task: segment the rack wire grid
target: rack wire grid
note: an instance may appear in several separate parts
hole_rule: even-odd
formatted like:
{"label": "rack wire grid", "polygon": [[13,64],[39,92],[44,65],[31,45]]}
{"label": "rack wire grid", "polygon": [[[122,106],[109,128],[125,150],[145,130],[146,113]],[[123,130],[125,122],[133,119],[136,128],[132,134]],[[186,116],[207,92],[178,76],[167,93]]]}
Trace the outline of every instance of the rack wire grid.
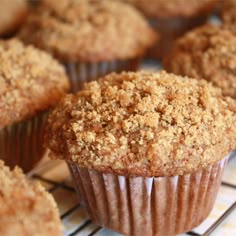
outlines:
{"label": "rack wire grid", "polygon": [[[119,234],[96,225],[91,221],[85,211],[81,206],[77,199],[76,193],[66,164],[62,161],[50,161],[48,160],[42,164],[31,173],[31,178],[41,182],[46,189],[53,195],[58,205],[61,219],[64,226],[64,236],[73,236],[86,235],[90,236],[94,235],[99,236],[119,236]],[[183,235],[208,236],[208,235],[219,236],[236,236],[236,159],[235,154],[229,160],[229,162],[224,173],[223,179],[216,201],[214,208],[208,218],[198,227]]]}

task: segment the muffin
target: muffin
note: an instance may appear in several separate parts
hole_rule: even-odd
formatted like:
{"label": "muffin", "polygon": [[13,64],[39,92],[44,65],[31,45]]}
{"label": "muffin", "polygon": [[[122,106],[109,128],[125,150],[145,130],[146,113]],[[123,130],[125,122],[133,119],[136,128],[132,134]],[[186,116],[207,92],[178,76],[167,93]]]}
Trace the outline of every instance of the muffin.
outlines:
{"label": "muffin", "polygon": [[0,36],[5,36],[9,35],[18,29],[18,28],[25,20],[27,16],[28,11],[27,2],[26,0],[1,0],[0,9]]}
{"label": "muffin", "polygon": [[65,94],[69,87],[69,82],[63,67],[49,55],[31,46],[24,46],[19,40],[14,39],[0,42],[0,131],[0,159],[3,159],[8,166],[13,167],[16,165],[20,166],[24,171],[29,171],[39,161],[43,154],[42,139],[42,132],[44,121],[50,108],[56,104]]}
{"label": "muffin", "polygon": [[0,160],[0,184],[1,188],[0,201],[0,235],[11,236],[45,236],[47,235],[62,236],[62,225],[61,225],[57,207],[55,202],[52,196],[44,190],[44,189],[39,183],[35,183],[28,181],[20,169],[16,168],[11,172]]}
{"label": "muffin", "polygon": [[220,16],[222,19],[224,23],[229,24],[235,27],[236,21],[236,0],[228,0],[226,1],[220,1]]}
{"label": "muffin", "polygon": [[236,101],[228,97],[223,97],[220,90],[212,86],[203,80],[188,79],[164,72],[156,73],[142,72],[138,73],[126,72],[119,74],[113,73],[96,81],[86,84],[83,90],[73,95],[68,95],[57,107],[49,117],[45,137],[45,144],[50,150],[51,158],[66,160],[71,171],[79,196],[93,221],[97,224],[114,230],[127,235],[172,235],[188,231],[202,222],[212,209],[220,183],[223,170],[229,153],[236,145],[235,135],[236,109]]}
{"label": "muffin", "polygon": [[236,99],[236,34],[223,26],[218,26],[209,24],[201,27],[190,32],[183,36],[176,44],[173,49],[165,59],[164,62],[164,68],[168,71],[180,75],[193,77],[199,79],[206,79],[222,89],[224,95],[230,96]]}
{"label": "muffin", "polygon": [[51,0],[44,0],[37,10],[30,15],[26,23],[19,34],[19,37],[27,43],[33,44],[40,48],[49,52],[61,61],[66,67],[71,81],[72,93],[80,89],[84,81],[95,80],[98,76],[106,74],[111,71],[136,70],[139,64],[141,58],[147,48],[153,44],[156,39],[156,35],[142,16],[138,12],[130,6],[124,3],[115,2],[104,0],[82,0],[78,1],[70,0],[62,0],[59,2]]}
{"label": "muffin", "polygon": [[176,38],[177,38],[184,33],[189,30],[204,23],[213,10],[218,0],[178,0],[121,0],[131,4],[138,8],[148,19],[153,28],[160,33],[160,39],[156,45],[148,51],[148,56],[152,58],[162,59],[165,54],[169,51],[173,44]]}

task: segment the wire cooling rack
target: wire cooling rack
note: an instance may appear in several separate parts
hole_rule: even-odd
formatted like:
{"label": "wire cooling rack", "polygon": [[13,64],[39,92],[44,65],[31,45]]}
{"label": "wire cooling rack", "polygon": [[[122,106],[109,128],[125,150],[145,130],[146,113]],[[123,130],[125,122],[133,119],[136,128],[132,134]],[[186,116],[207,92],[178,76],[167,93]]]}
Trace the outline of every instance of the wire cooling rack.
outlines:
{"label": "wire cooling rack", "polygon": [[[61,219],[64,226],[64,235],[67,236],[90,236],[94,235],[99,236],[118,236],[119,234],[103,228],[93,223],[89,218],[85,211],[81,206],[77,199],[76,193],[67,167],[65,163],[60,161],[50,161],[48,160],[36,168],[31,175],[32,179],[40,181],[45,187],[54,197],[58,205]],[[182,235],[208,236],[206,235],[219,236],[236,236],[236,157],[235,155],[231,157],[224,173],[223,179],[217,199],[213,210],[207,219],[198,227],[194,229],[195,230]]]}

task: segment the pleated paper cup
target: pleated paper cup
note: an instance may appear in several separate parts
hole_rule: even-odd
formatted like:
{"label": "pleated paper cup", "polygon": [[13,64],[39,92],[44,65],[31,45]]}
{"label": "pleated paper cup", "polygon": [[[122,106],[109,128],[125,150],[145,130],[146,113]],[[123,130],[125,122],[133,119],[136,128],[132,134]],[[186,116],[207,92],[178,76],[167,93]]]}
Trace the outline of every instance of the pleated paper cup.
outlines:
{"label": "pleated paper cup", "polygon": [[206,15],[196,15],[198,16],[183,18],[185,17],[178,17],[170,19],[150,19],[149,21],[151,26],[160,34],[160,38],[158,42],[159,43],[155,45],[147,51],[147,56],[151,58],[160,59],[161,59],[170,51],[174,44],[177,38],[184,34],[186,32],[194,28],[203,24],[207,21],[208,15],[209,14],[204,14]]}
{"label": "pleated paper cup", "polygon": [[103,62],[93,63],[83,63],[79,62],[69,63],[65,64],[70,81],[71,85],[71,92],[76,92],[80,90],[85,82],[89,82],[95,80],[100,77],[110,73],[112,72],[131,71],[135,71],[138,69],[141,59],[139,58],[133,58],[135,59],[123,60],[116,60]]}
{"label": "pleated paper cup", "polygon": [[43,135],[43,125],[48,113],[43,113],[39,115],[25,121],[16,123],[5,127],[0,130],[0,159],[4,160],[5,164],[12,168],[17,165],[22,168],[24,172],[30,171],[39,161],[43,157],[44,149],[42,145]]}
{"label": "pleated paper cup", "polygon": [[198,172],[181,176],[165,177],[133,177],[119,176],[112,174],[102,173],[98,171],[80,167],[76,164],[68,161],[68,164],[81,202],[87,210],[92,220],[99,225],[127,235],[141,236],[146,235],[153,236],[173,235],[189,231],[201,223],[208,215],[213,207],[221,181],[223,170],[227,162],[228,157],[203,170]]}

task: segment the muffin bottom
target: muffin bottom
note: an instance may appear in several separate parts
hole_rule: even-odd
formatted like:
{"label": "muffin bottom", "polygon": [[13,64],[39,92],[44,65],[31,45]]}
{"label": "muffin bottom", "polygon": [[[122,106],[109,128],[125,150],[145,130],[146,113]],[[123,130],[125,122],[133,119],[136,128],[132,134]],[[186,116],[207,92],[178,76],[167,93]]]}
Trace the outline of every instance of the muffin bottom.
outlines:
{"label": "muffin bottom", "polygon": [[208,215],[213,207],[220,184],[224,168],[228,158],[226,158],[203,170],[198,172],[181,176],[165,177],[153,177],[149,178],[141,177],[128,177],[111,174],[102,173],[98,171],[80,167],[72,162],[67,162],[74,180],[77,192],[82,205],[84,205],[93,221],[97,224],[123,234],[139,236],[144,235],[154,235],[158,236],[169,235],[173,235],[189,231],[201,223]]}
{"label": "muffin bottom", "polygon": [[135,71],[138,69],[141,59],[139,58],[133,58],[135,59],[123,60],[116,60],[103,62],[93,63],[88,63],[90,62],[84,63],[77,62],[65,64],[70,80],[71,86],[71,92],[75,92],[79,91],[82,87],[84,82],[87,82],[95,80],[100,77],[110,73],[112,72],[131,71]]}
{"label": "muffin bottom", "polygon": [[147,57],[157,59],[161,59],[170,51],[174,44],[176,39],[182,35],[186,32],[194,28],[203,24],[207,21],[208,15],[209,14],[204,14],[206,15],[199,15],[192,17],[187,18],[179,17],[174,18],[170,19],[151,19],[149,20],[150,24],[153,28],[155,30],[160,34],[160,38],[158,42],[159,43],[155,45],[147,51]]}
{"label": "muffin bottom", "polygon": [[42,157],[44,152],[44,148],[42,147],[43,135],[43,125],[45,120],[47,116],[47,111],[31,119],[13,124],[0,129],[0,159],[4,160],[5,164],[12,168],[17,165],[22,168],[24,172],[30,171],[39,161]]}

